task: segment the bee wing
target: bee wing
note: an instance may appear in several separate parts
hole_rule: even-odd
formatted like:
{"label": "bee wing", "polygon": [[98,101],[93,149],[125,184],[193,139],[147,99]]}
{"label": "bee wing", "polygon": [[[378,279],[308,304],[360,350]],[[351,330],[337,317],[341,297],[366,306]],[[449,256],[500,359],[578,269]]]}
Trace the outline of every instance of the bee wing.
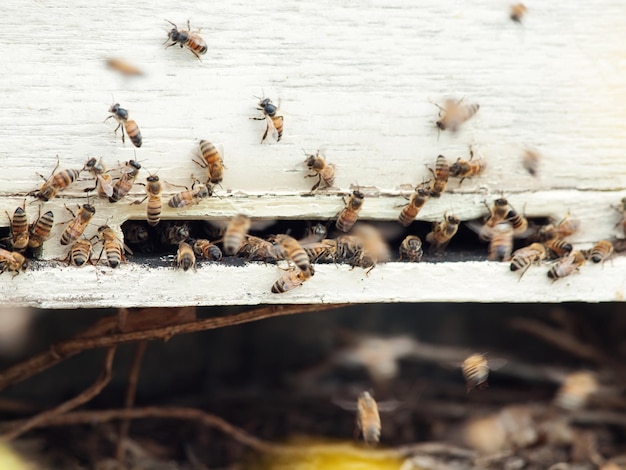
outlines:
{"label": "bee wing", "polygon": [[488,362],[490,370],[496,370],[500,369],[505,366],[508,362],[506,359],[502,358],[488,358]]}
{"label": "bee wing", "polygon": [[113,194],[113,186],[110,181],[105,180],[101,175],[97,175],[97,179],[103,192],[110,198]]}
{"label": "bee wing", "polygon": [[269,131],[269,133],[271,133],[273,139],[276,140],[278,139],[278,131],[275,126],[271,117],[267,115],[265,117]]}

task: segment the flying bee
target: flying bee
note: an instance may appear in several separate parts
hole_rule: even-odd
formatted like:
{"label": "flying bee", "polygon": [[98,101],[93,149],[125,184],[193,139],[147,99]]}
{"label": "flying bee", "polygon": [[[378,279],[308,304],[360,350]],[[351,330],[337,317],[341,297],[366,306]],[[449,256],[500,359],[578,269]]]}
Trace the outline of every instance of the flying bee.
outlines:
{"label": "flying bee", "polygon": [[202,199],[209,197],[213,194],[210,186],[203,184],[198,184],[196,187],[195,183],[190,190],[188,189],[172,196],[168,202],[168,206],[172,208],[182,208],[191,205],[199,204]]}
{"label": "flying bee", "polygon": [[[473,230],[477,232],[481,241],[489,241],[492,237],[494,227],[498,225],[499,223],[507,221],[508,216],[512,209],[510,207],[506,198],[499,198],[494,201],[493,207],[491,208],[485,203],[489,213],[483,225],[474,224],[468,221],[468,226]],[[517,213],[515,211],[513,216],[517,217]]]}
{"label": "flying bee", "polygon": [[307,280],[315,274],[312,265],[307,272],[294,268],[288,270],[272,285],[271,290],[272,293],[284,293],[293,289],[303,284]]}
{"label": "flying bee", "polygon": [[417,262],[421,262],[423,256],[422,243],[419,237],[415,235],[409,235],[402,241],[399,250],[399,261]]}
{"label": "flying bee", "polygon": [[573,272],[578,271],[581,266],[584,265],[586,260],[584,254],[580,251],[575,251],[566,257],[556,262],[548,272],[547,276],[555,281],[561,278],[571,275]]}
{"label": "flying bee", "polygon": [[525,15],[527,11],[527,7],[522,3],[518,3],[510,6],[510,19],[521,24],[523,16]]}
{"label": "flying bee", "polygon": [[433,222],[432,230],[426,235],[426,241],[431,244],[430,250],[439,253],[443,251],[451,239],[456,233],[459,227],[460,221],[456,216],[445,213],[444,216],[443,221],[439,222],[440,221]]}
{"label": "flying bee", "polygon": [[200,150],[205,163],[205,166],[209,173],[209,181],[213,184],[219,184],[223,179],[224,168],[222,156],[216,147],[210,142],[202,139],[199,143]]}
{"label": "flying bee", "polygon": [[335,255],[337,260],[346,261],[358,257],[363,249],[363,242],[360,237],[352,235],[341,235],[336,238],[336,253]]}
{"label": "flying bee", "polygon": [[112,194],[109,198],[109,202],[114,203],[118,201],[128,194],[132,188],[138,175],[139,171],[141,167],[140,163],[134,160],[129,160],[121,169],[121,177],[117,179],[114,185]]}
{"label": "flying bee", "polygon": [[422,185],[415,188],[415,192],[412,194],[408,204],[403,207],[400,213],[399,218],[400,223],[405,227],[408,227],[416,218],[421,209],[427,201],[431,191],[429,187],[424,182]]}
{"label": "flying bee", "polygon": [[522,166],[530,175],[534,177],[538,175],[539,168],[541,160],[541,156],[537,151],[526,149],[522,156]]}
{"label": "flying bee", "polygon": [[279,110],[277,106],[273,104],[269,98],[264,98],[259,101],[257,109],[263,112],[263,117],[252,117],[253,120],[265,120],[266,124],[266,129],[262,137],[261,143],[262,144],[271,130],[272,137],[278,142],[281,140],[283,131],[283,125],[284,117],[278,114]]}
{"label": "flying bee", "polygon": [[305,162],[309,170],[314,173],[306,175],[305,178],[312,177],[317,177],[318,179],[317,183],[315,183],[311,189],[312,192],[319,188],[329,188],[333,186],[335,177],[335,165],[331,163],[327,163],[325,159],[318,150],[315,155],[307,155]]}
{"label": "flying bee", "polygon": [[461,366],[463,376],[466,382],[467,390],[468,393],[475,388],[481,390],[488,387],[487,381],[490,369],[496,370],[504,366],[507,361],[500,358],[493,359],[488,361],[485,354],[472,354],[464,360]]}
{"label": "flying bee", "polygon": [[7,213],[10,223],[10,229],[11,235],[10,239],[12,248],[16,251],[23,251],[28,247],[29,241],[29,229],[27,217],[25,210],[25,201],[23,207],[17,207],[13,214],[13,218]]}
{"label": "flying bee", "polygon": [[542,243],[532,243],[531,245],[522,248],[515,251],[511,259],[510,270],[513,271],[521,270],[520,279],[532,264],[537,264],[542,260],[546,258],[546,249]]}
{"label": "flying bee", "polygon": [[163,244],[169,244],[178,245],[182,242],[186,241],[190,235],[190,227],[185,223],[180,225],[173,223],[167,223],[162,233],[161,240]]}
{"label": "flying bee", "polygon": [[352,227],[356,221],[359,213],[362,208],[364,200],[364,195],[358,190],[354,190],[346,202],[345,196],[342,199],[344,203],[345,207],[340,213],[336,222],[336,228],[343,232],[348,232]]}
{"label": "flying bee", "polygon": [[570,254],[573,248],[571,244],[560,238],[551,238],[546,241],[542,243],[550,252],[553,258],[561,258]]}
{"label": "flying bee", "polygon": [[580,219],[571,218],[568,213],[557,225],[549,224],[543,227],[539,231],[539,237],[540,241],[546,241],[555,238],[564,238],[577,232],[580,226]]}
{"label": "flying bee", "polygon": [[366,444],[376,444],[379,442],[381,433],[381,421],[377,403],[369,392],[365,391],[360,394],[357,400],[357,411],[356,422],[358,430],[360,431]]}
{"label": "flying bee", "polygon": [[0,248],[0,274],[6,271],[14,273],[12,277],[19,275],[20,270],[25,271],[28,267],[28,261],[21,253],[17,252],[11,252],[7,250]]}
{"label": "flying bee", "polygon": [[522,236],[527,232],[528,228],[528,223],[527,219],[523,216],[517,213],[514,209],[510,209],[505,218],[508,223],[512,226],[515,236]]}
{"label": "flying bee", "polygon": [[476,176],[484,172],[487,167],[487,163],[482,157],[480,158],[474,159],[475,154],[472,146],[470,146],[470,159],[466,160],[458,158],[456,162],[450,165],[450,176],[461,178],[459,184],[461,184],[465,178]]}
{"label": "flying bee", "polygon": [[115,232],[107,225],[103,225],[98,228],[98,236],[103,243],[103,247],[98,260],[99,260],[102,255],[102,251],[104,251],[106,255],[108,264],[111,268],[117,268],[121,263],[126,261],[124,254],[125,249],[132,254],[132,253],[118,238]]}
{"label": "flying bee", "polygon": [[430,188],[430,197],[440,197],[443,192],[445,191],[450,173],[450,167],[445,156],[439,155],[436,160],[435,169],[428,167],[429,171],[433,174],[434,180],[432,185]]}
{"label": "flying bee", "polygon": [[266,262],[276,259],[277,254],[275,253],[274,246],[271,242],[255,236],[247,235],[243,244],[239,251],[239,255],[251,260],[257,260]]}
{"label": "flying bee", "polygon": [[509,261],[511,258],[511,254],[513,246],[513,238],[514,230],[510,223],[506,222],[501,222],[494,227],[492,233],[489,245],[489,254],[488,259],[491,261]]}
{"label": "flying bee", "polygon": [[199,56],[206,53],[208,49],[206,42],[197,34],[190,31],[190,21],[187,22],[187,30],[179,30],[174,23],[166,19],[166,21],[174,27],[168,32],[168,37],[164,43],[168,43],[166,48],[179,44],[180,48],[186,47],[195,55],[198,60],[201,60]]}
{"label": "flying bee", "polygon": [[245,243],[246,236],[250,228],[251,224],[250,218],[247,216],[242,214],[238,214],[230,220],[223,238],[223,243],[224,253],[228,255],[236,255]]}
{"label": "flying bee", "polygon": [[435,103],[435,104],[439,109],[439,120],[436,121],[436,126],[441,130],[449,130],[453,132],[458,131],[460,125],[474,116],[479,109],[479,104],[463,103],[464,98],[459,100],[447,99],[444,103],[443,107]]}
{"label": "flying bee", "polygon": [[48,211],[40,216],[36,222],[31,225],[30,232],[30,236],[28,244],[29,248],[33,249],[37,249],[41,247],[43,243],[49,236],[54,223],[54,215],[52,211]]}
{"label": "flying bee", "polygon": [[58,192],[70,186],[79,176],[81,170],[69,169],[63,170],[57,173],[55,173],[59,165],[59,161],[57,157],[57,163],[50,176],[47,180],[43,177],[45,181],[38,191],[35,191],[30,194],[44,201],[48,201],[56,196]]}
{"label": "flying bee", "polygon": [[133,145],[139,148],[142,144],[142,136],[139,128],[137,124],[134,120],[129,119],[128,111],[124,108],[121,107],[119,103],[115,103],[109,108],[108,112],[111,113],[105,120],[106,121],[111,118],[116,118],[118,125],[114,132],[116,134],[117,130],[121,129],[122,142],[125,143],[125,130]]}
{"label": "flying bee", "polygon": [[74,217],[74,218],[65,229],[61,236],[60,241],[61,245],[68,245],[78,239],[84,232],[87,226],[93,217],[96,211],[92,205],[88,204],[84,204],[79,210],[78,214],[76,216],[70,208],[65,207]]}
{"label": "flying bee", "polygon": [[595,263],[603,263],[610,257],[614,250],[613,243],[608,240],[601,240],[594,245],[588,252],[587,259],[591,259]]}
{"label": "flying bee", "polygon": [[297,240],[290,236],[285,234],[279,234],[274,237],[274,245],[275,243],[274,251],[278,254],[277,258],[280,257],[283,259],[291,260],[304,274],[305,279],[312,276],[310,260],[306,252]]}
{"label": "flying bee", "polygon": [[96,189],[100,197],[109,198],[113,195],[114,188],[113,188],[111,176],[106,172],[106,168],[102,162],[102,159],[98,160],[92,157],[85,164],[83,171],[86,170],[90,172],[96,179],[96,188],[86,188],[85,192],[91,191]]}
{"label": "flying bee", "polygon": [[81,267],[88,263],[91,264],[92,245],[90,241],[85,239],[81,239],[75,241],[71,246],[67,256],[65,259],[68,263],[78,267]]}
{"label": "flying bee", "polygon": [[193,242],[193,250],[197,257],[204,259],[218,261],[222,259],[222,252],[218,246],[205,239],[198,239]]}
{"label": "flying bee", "polygon": [[182,269],[187,272],[191,267],[196,271],[196,258],[194,252],[192,248],[189,244],[185,242],[180,242],[177,253],[177,269]]}
{"label": "flying bee", "polygon": [[353,266],[358,266],[366,270],[366,276],[378,263],[387,262],[390,258],[390,251],[387,243],[378,229],[372,225],[361,223],[355,226],[354,235],[361,240],[361,248],[360,253],[348,262]]}
{"label": "flying bee", "polygon": [[110,69],[118,72],[127,77],[132,76],[139,76],[144,75],[142,71],[134,65],[124,60],[117,58],[110,57],[106,59],[105,63]]}
{"label": "flying bee", "polygon": [[569,411],[578,411],[585,407],[590,397],[599,390],[599,385],[595,376],[590,372],[581,371],[568,374],[558,391],[554,399],[554,404],[563,409]]}
{"label": "flying bee", "polygon": [[132,204],[140,204],[147,199],[148,199],[146,210],[146,217],[147,223],[151,226],[155,226],[159,224],[162,210],[162,200],[161,196],[162,188],[159,177],[156,175],[149,175],[146,179],[146,184],[145,186],[147,195],[141,200],[134,201]]}

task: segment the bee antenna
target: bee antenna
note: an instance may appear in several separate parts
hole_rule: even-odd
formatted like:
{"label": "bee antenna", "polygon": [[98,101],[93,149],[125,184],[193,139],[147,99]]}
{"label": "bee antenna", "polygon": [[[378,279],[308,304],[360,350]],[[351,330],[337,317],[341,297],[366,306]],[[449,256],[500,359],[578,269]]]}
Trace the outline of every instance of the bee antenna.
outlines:
{"label": "bee antenna", "polygon": [[167,19],[164,20],[169,23],[175,27],[176,28],[177,28],[176,24]]}

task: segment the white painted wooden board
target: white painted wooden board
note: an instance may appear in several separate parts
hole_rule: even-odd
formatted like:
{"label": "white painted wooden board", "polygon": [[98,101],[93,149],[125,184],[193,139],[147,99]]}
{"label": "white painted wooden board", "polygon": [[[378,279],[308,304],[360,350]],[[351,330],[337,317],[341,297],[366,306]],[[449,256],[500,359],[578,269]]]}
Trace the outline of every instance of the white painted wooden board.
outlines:
{"label": "white painted wooden board", "polygon": [[[449,186],[450,192],[426,205],[419,219],[433,220],[449,209],[466,221],[486,213],[482,201],[503,191],[517,209],[524,207],[527,215],[559,217],[569,211],[584,222],[573,242],[588,243],[617,234],[614,226],[620,216],[610,207],[626,195],[626,53],[623,48],[626,3],[617,0],[526,2],[529,12],[522,26],[508,20],[508,2],[490,0],[464,1],[254,2],[124,2],[117,0],[97,3],[6,0],[0,18],[0,50],[4,61],[0,74],[0,212],[13,211],[27,193],[42,184],[36,172],[48,175],[59,156],[62,168],[80,168],[89,156],[102,156],[109,168],[136,156],[148,170],[173,184],[189,184],[190,174],[203,175],[192,161],[199,138],[222,144],[227,171],[219,195],[187,211],[166,211],[165,218],[225,218],[241,211],[257,218],[330,218],[342,205],[340,196],[357,184],[367,188],[368,197],[361,216],[367,219],[395,220],[403,193],[429,175],[424,165],[433,165],[437,155],[466,156],[469,143],[476,145],[490,165],[484,176]],[[60,275],[66,270],[53,268],[16,277],[2,276],[0,302],[14,301],[13,287],[23,286],[27,293],[38,273],[49,272],[66,281],[66,306],[83,299],[84,306],[106,304],[73,291],[89,270]],[[481,104],[481,110],[457,135],[436,131],[437,108],[433,105],[451,95]],[[337,167],[336,189],[305,198],[313,180],[304,178],[303,149],[311,153],[320,147]],[[265,123],[248,119],[257,114],[255,94],[280,100],[286,123],[282,142],[259,144]],[[183,27],[188,17],[210,46],[200,63],[189,51],[162,46],[169,27],[166,18]],[[114,135],[112,119],[103,124],[113,98],[127,108],[142,130],[144,145],[137,150]],[[125,219],[142,217],[145,207],[96,201],[97,215],[86,233],[89,237],[105,221],[117,229]],[[438,291],[407,297],[391,295],[390,285],[380,280],[380,300],[475,300],[470,295],[453,299],[445,282]],[[83,202],[86,180],[43,207],[54,211],[58,221],[68,220],[63,206]],[[588,295],[546,283],[558,300],[615,300],[620,287]],[[145,71],[145,77],[124,78],[104,67],[104,59],[112,56],[131,60]],[[545,155],[539,179],[526,174],[520,164],[521,151],[529,145]],[[606,278],[624,285],[624,272],[617,261],[599,271],[594,283]],[[56,241],[63,227],[57,225],[44,253],[47,258],[64,258],[65,250]],[[292,301],[319,302],[321,293],[306,284]],[[378,267],[365,282],[371,283],[377,270],[395,269],[411,275],[440,266]],[[63,297],[54,302],[43,294],[23,298],[24,303],[63,306]],[[523,300],[549,300],[539,277],[536,292],[529,288]],[[335,300],[374,301],[356,294],[359,289],[348,289]],[[201,303],[238,303],[239,297],[226,295],[204,299]],[[344,271],[321,270],[330,283],[344,282]],[[123,280],[138,268],[126,267],[103,278]],[[467,272],[450,267],[459,277],[448,282],[465,282],[473,269]],[[163,290],[161,304],[185,303]],[[253,302],[277,302],[276,297],[264,291]],[[38,203],[26,206],[31,219],[36,216]],[[234,268],[244,276],[261,267]],[[250,280],[250,292],[268,283]],[[144,192],[141,186],[135,187],[133,200]],[[178,190],[167,186],[165,198]],[[148,269],[142,276],[157,276]]]}

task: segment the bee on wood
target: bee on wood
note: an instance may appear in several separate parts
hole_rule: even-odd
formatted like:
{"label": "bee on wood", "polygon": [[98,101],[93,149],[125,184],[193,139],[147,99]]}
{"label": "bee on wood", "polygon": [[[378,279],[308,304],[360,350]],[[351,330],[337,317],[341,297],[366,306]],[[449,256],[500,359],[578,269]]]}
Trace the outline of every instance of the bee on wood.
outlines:
{"label": "bee on wood", "polygon": [[273,104],[269,98],[264,98],[259,101],[257,109],[263,112],[263,117],[252,117],[253,120],[265,120],[266,124],[266,129],[260,142],[263,143],[270,131],[273,138],[278,142],[281,140],[283,132],[283,125],[284,117],[278,114],[279,110],[277,106]]}
{"label": "bee on wood", "polygon": [[465,378],[468,394],[472,389],[477,389],[481,390],[488,387],[487,381],[490,370],[491,369],[497,370],[506,364],[505,359],[496,359],[488,361],[485,354],[472,354],[464,360],[461,365],[463,377]]}
{"label": "bee on wood", "polygon": [[533,243],[530,245],[514,251],[511,261],[510,270],[513,271],[521,270],[520,275],[520,279],[532,264],[538,264],[547,257],[546,249],[542,243]]}
{"label": "bee on wood", "polygon": [[456,216],[445,213],[442,221],[433,222],[432,230],[426,235],[426,241],[431,244],[430,250],[439,253],[443,251],[457,231],[460,223],[460,221]]}
{"label": "bee on wood", "polygon": [[44,201],[48,201],[56,196],[58,192],[70,186],[79,176],[81,170],[69,169],[63,170],[57,173],[55,173],[59,165],[59,161],[57,157],[57,163],[50,176],[47,180],[42,176],[45,181],[38,191],[35,191],[30,194]]}
{"label": "bee on wood", "polygon": [[290,236],[285,234],[279,234],[274,237],[275,251],[280,258],[290,260],[304,273],[304,277],[307,278],[312,276],[312,269],[309,258],[306,252],[302,247],[297,240]]}
{"label": "bee on wood", "polygon": [[450,166],[449,176],[461,178],[459,185],[467,178],[479,175],[484,172],[487,167],[487,163],[482,157],[480,158],[474,159],[475,154],[472,146],[470,146],[470,159],[466,160],[458,158],[456,162],[451,165]]}
{"label": "bee on wood", "polygon": [[182,242],[186,241],[190,235],[190,227],[185,222],[180,225],[175,223],[171,222],[166,224],[166,226],[163,230],[161,240],[163,244],[169,244],[178,245]]}
{"label": "bee on wood", "polygon": [[585,264],[586,259],[584,255],[581,251],[577,251],[572,253],[566,257],[556,262],[548,272],[547,276],[555,281],[561,278],[571,275],[573,272],[578,271],[581,266]]}
{"label": "bee on wood", "polygon": [[316,242],[310,242],[302,244],[303,248],[309,257],[311,263],[326,262],[331,262],[337,260],[337,248],[338,244],[336,239],[323,239]]}
{"label": "bee on wood", "polygon": [[223,159],[217,148],[210,142],[202,139],[199,143],[200,150],[204,161],[204,166],[201,163],[195,162],[206,167],[209,174],[209,181],[213,184],[219,184],[223,179],[224,168]]}
{"label": "bee on wood", "polygon": [[86,170],[90,172],[96,179],[96,186],[92,188],[87,188],[83,191],[88,192],[96,189],[100,197],[109,198],[113,195],[114,189],[111,176],[107,173],[104,164],[102,163],[102,159],[98,160],[92,157],[85,164],[83,171]]}
{"label": "bee on wood", "polygon": [[147,222],[150,226],[154,226],[158,225],[161,219],[162,205],[162,200],[161,195],[162,189],[162,185],[158,176],[156,175],[149,175],[146,179],[146,184],[145,186],[147,195],[141,200],[134,201],[132,204],[142,204],[147,198],[148,200],[146,211]]}
{"label": "bee on wood", "polygon": [[419,237],[415,235],[409,235],[402,241],[399,250],[399,261],[417,262],[421,262],[423,256],[422,243]]}
{"label": "bee on wood", "polygon": [[242,247],[244,245],[246,237],[251,225],[250,217],[242,214],[239,214],[232,218],[228,225],[223,238],[223,246],[225,254],[230,255],[236,255]]}
{"label": "bee on wood", "polygon": [[272,293],[285,293],[303,284],[307,280],[315,274],[312,265],[307,272],[294,268],[290,269],[283,273],[279,279],[272,285],[271,290]]}
{"label": "bee on wood", "polygon": [[191,205],[195,205],[200,203],[202,199],[209,197],[213,194],[210,186],[203,184],[195,185],[195,183],[190,190],[188,189],[172,196],[168,202],[168,206],[172,208],[182,208]]}
{"label": "bee on wood", "polygon": [[511,258],[511,254],[513,246],[513,242],[514,228],[507,222],[501,222],[494,227],[489,245],[489,252],[488,259],[491,261],[509,261]]}
{"label": "bee on wood", "polygon": [[106,121],[111,118],[115,118],[118,121],[118,125],[114,132],[116,134],[117,130],[121,129],[122,142],[125,142],[125,130],[134,147],[141,147],[142,143],[142,136],[139,128],[137,124],[134,120],[129,119],[128,111],[124,108],[121,107],[119,103],[115,103],[109,108],[108,112],[111,113],[105,120]]}
{"label": "bee on wood", "polygon": [[599,390],[599,385],[595,376],[589,372],[576,372],[568,374],[557,392],[554,401],[555,405],[567,411],[577,411],[583,409],[586,405],[590,397]]}
{"label": "bee on wood", "polygon": [[614,250],[614,247],[612,242],[608,240],[601,240],[594,245],[591,249],[585,251],[586,258],[591,260],[595,263],[603,263],[610,257]]}
{"label": "bee on wood", "polygon": [[408,204],[403,207],[400,213],[399,218],[400,223],[405,227],[407,227],[415,220],[421,209],[427,201],[431,191],[425,183],[415,188],[415,192],[412,194]]}
{"label": "bee on wood", "polygon": [[333,187],[335,176],[335,165],[331,163],[327,163],[325,159],[318,150],[315,155],[307,155],[305,162],[309,170],[314,173],[306,175],[305,178],[312,177],[317,177],[318,179],[317,183],[315,183],[311,189],[311,193],[319,188],[323,189]]}
{"label": "bee on wood", "polygon": [[189,244],[185,242],[180,242],[177,253],[177,269],[182,269],[187,272],[191,267],[196,271],[196,258],[194,252],[192,248]]}
{"label": "bee on wood", "polygon": [[10,223],[10,240],[12,249],[16,251],[23,251],[28,247],[30,234],[29,231],[29,227],[27,217],[25,210],[25,201],[23,207],[17,207],[12,218],[7,211],[6,214]]}
{"label": "bee on wood", "polygon": [[190,21],[187,22],[187,30],[179,30],[174,23],[166,19],[166,21],[174,27],[168,32],[168,37],[164,43],[168,43],[166,48],[179,44],[180,48],[186,47],[195,55],[198,60],[201,60],[199,56],[206,53],[208,49],[206,42],[196,33],[192,33],[190,30]]}
{"label": "bee on wood", "polygon": [[626,197],[625,197],[621,199],[621,201],[619,207],[611,206],[614,208],[620,213],[621,217],[620,222],[619,220],[614,227],[621,226],[622,232],[625,236],[626,234]]}
{"label": "bee on wood", "polygon": [[357,411],[356,422],[358,430],[360,431],[366,444],[370,445],[379,443],[381,432],[381,421],[377,403],[369,392],[365,391],[360,394],[357,400]]}
{"label": "bee on wood", "polygon": [[105,62],[106,66],[112,70],[116,71],[125,76],[139,76],[144,75],[142,71],[134,65],[124,60],[117,58],[107,58]]}
{"label": "bee on wood", "polygon": [[71,213],[74,218],[65,229],[61,236],[60,241],[61,245],[68,245],[77,240],[84,232],[87,226],[95,214],[95,207],[89,204],[84,204],[79,210],[77,215],[67,207],[65,208]]}
{"label": "bee on wood", "polygon": [[140,163],[134,160],[129,160],[121,169],[121,177],[117,179],[113,186],[113,190],[112,194],[109,198],[109,202],[114,203],[118,201],[128,194],[132,188],[138,175],[139,171],[141,167]]}
{"label": "bee on wood", "polygon": [[19,275],[20,270],[25,271],[28,267],[29,262],[21,253],[17,252],[11,252],[7,250],[0,248],[0,274],[6,271],[14,273],[12,277]]}
{"label": "bee on wood", "polygon": [[28,244],[29,248],[34,249],[40,249],[43,243],[50,235],[51,230],[54,224],[54,215],[52,211],[48,211],[40,216],[36,222],[31,225],[30,232],[30,236]]}
{"label": "bee on wood", "polygon": [[340,213],[336,222],[336,228],[343,232],[348,232],[352,227],[356,221],[359,213],[362,208],[364,200],[364,195],[358,190],[354,190],[346,202],[345,196],[343,199],[345,207]]}
{"label": "bee on wood", "polygon": [[81,239],[75,241],[71,246],[68,255],[65,259],[69,265],[73,265],[78,267],[82,267],[88,263],[91,264],[92,246],[91,242],[85,239]]}
{"label": "bee on wood", "polygon": [[433,174],[434,180],[432,185],[430,188],[430,196],[439,198],[444,191],[445,191],[450,173],[450,167],[445,156],[439,155],[436,160],[435,170],[429,167],[429,171]]}
{"label": "bee on wood", "polygon": [[196,256],[203,259],[218,261],[222,259],[222,252],[218,246],[205,239],[198,239],[193,242],[193,250]]}
{"label": "bee on wood", "polygon": [[522,166],[531,176],[535,177],[538,175],[540,163],[542,158],[540,154],[533,150],[528,149],[523,152],[522,158]]}
{"label": "bee on wood", "polygon": [[457,132],[460,126],[475,115],[479,109],[479,104],[473,103],[463,103],[464,98],[457,100],[451,99],[447,99],[444,103],[443,107],[435,103],[435,104],[439,109],[439,120],[436,121],[436,125],[439,130],[449,130],[453,132]]}
{"label": "bee on wood", "polygon": [[518,3],[510,6],[510,19],[516,22],[521,23],[523,18],[527,11],[527,7],[522,3]]}
{"label": "bee on wood", "polygon": [[551,258],[562,258],[570,254],[573,248],[571,244],[560,238],[552,238],[542,243],[549,251],[551,255]]}
{"label": "bee on wood", "polygon": [[249,260],[257,260],[266,262],[275,260],[277,255],[274,250],[274,246],[271,242],[255,236],[247,235],[243,244],[239,251],[239,255]]}
{"label": "bee on wood", "polygon": [[118,238],[115,232],[107,225],[103,225],[98,228],[98,236],[103,243],[103,247],[98,259],[99,260],[102,255],[102,251],[104,251],[106,255],[108,264],[111,268],[117,268],[121,263],[126,261],[124,253],[125,249],[132,254],[132,253]]}

